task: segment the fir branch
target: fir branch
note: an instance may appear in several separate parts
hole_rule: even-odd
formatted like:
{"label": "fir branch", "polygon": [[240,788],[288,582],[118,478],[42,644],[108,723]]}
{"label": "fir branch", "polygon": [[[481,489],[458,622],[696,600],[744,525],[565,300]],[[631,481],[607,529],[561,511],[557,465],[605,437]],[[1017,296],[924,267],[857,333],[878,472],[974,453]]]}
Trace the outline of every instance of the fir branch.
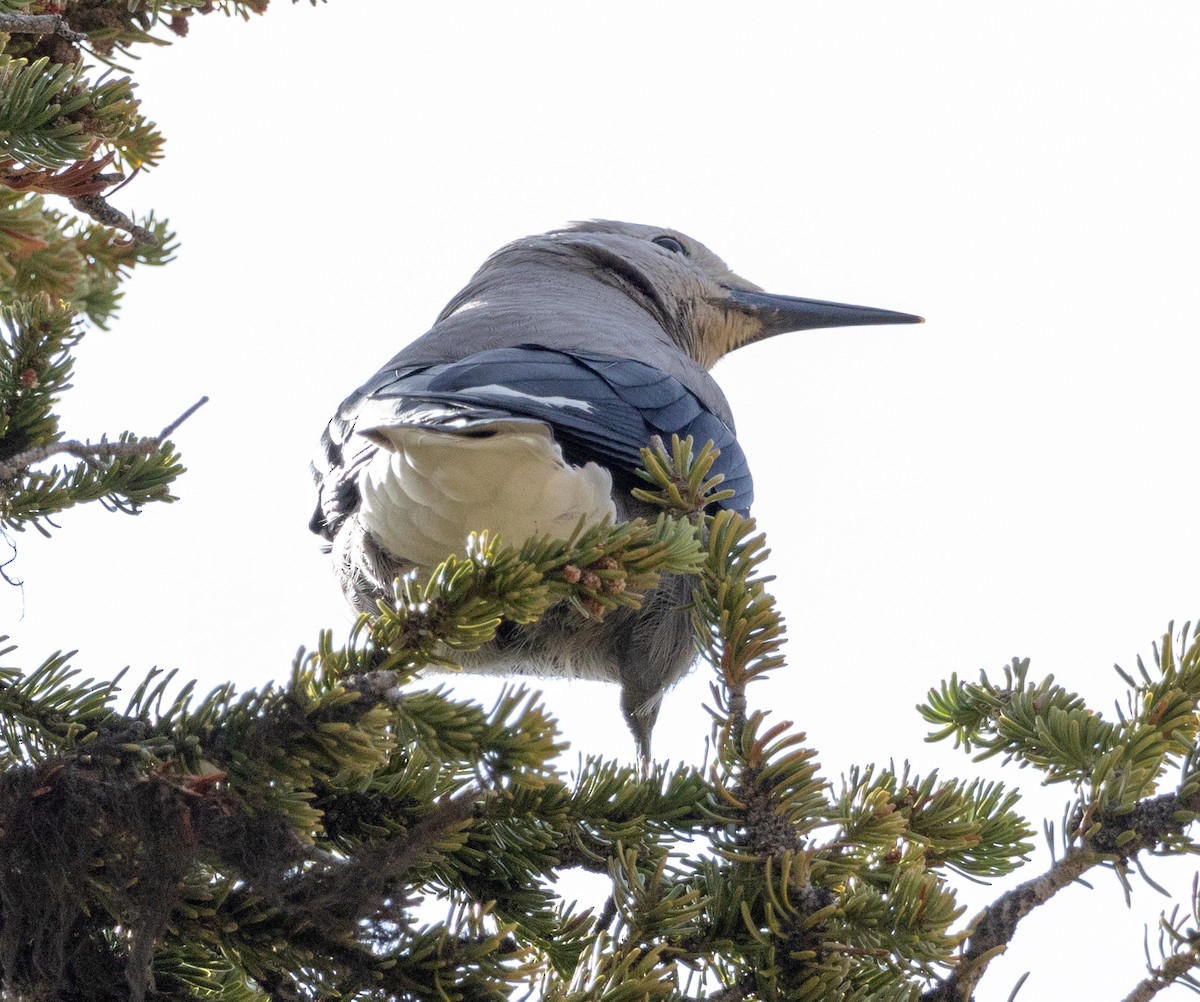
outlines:
{"label": "fir branch", "polygon": [[1141,802],[1129,811],[1106,810],[1093,812],[1098,816],[1090,819],[1086,813],[1080,819],[1080,827],[1090,821],[1088,829],[1082,832],[1084,843],[1091,850],[1117,859],[1122,863],[1126,863],[1142,851],[1152,852],[1177,846],[1180,838],[1200,811],[1200,794],[1194,793],[1186,797],[1171,793]]}
{"label": "fir branch", "polygon": [[[1005,951],[1023,917],[1094,866],[1110,865],[1128,893],[1129,865],[1143,852],[1175,853],[1196,850],[1186,831],[1200,815],[1200,790],[1195,777],[1196,704],[1200,690],[1200,644],[1184,625],[1177,656],[1170,625],[1154,657],[1161,676],[1156,680],[1138,658],[1139,679],[1117,668],[1130,689],[1129,711],[1112,724],[1088,709],[1080,697],[1055,684],[1052,676],[1034,685],[1028,678],[1029,662],[1014,659],[1001,686],[983,676],[979,684],[958,683],[957,677],[933,692],[921,711],[928,721],[941,726],[930,740],[952,736],[969,750],[974,745],[983,748],[980,758],[998,754],[1041,769],[1050,781],[1072,781],[1081,795],[1068,824],[1068,854],[1044,873],[1002,896],[978,916],[957,970],[923,997],[940,1002],[968,999],[992,958]],[[1151,797],[1167,765],[1182,760],[1183,774],[1179,792]],[[1154,984],[1152,976],[1138,990]]]}
{"label": "fir branch", "polygon": [[1157,966],[1151,961],[1147,934],[1146,957],[1149,976],[1141,981],[1126,998],[1125,1002],[1146,1002],[1164,988],[1177,983],[1196,991],[1200,989],[1200,980],[1191,972],[1200,966],[1200,934],[1194,926],[1185,927],[1184,922],[1189,919],[1194,923],[1200,921],[1200,873],[1193,877],[1191,892],[1190,910],[1182,917],[1178,905],[1169,917],[1164,912],[1159,921],[1159,946],[1161,961]]}
{"label": "fir branch", "polygon": [[0,158],[0,303],[10,304],[0,314],[14,318],[24,327],[36,326],[37,316],[31,316],[19,306],[48,298],[43,308],[33,311],[44,319],[60,301],[65,315],[58,323],[71,326],[73,315],[81,313],[103,330],[115,315],[121,295],[120,286],[137,266],[158,266],[170,261],[177,245],[167,223],[155,219],[152,213],[138,219],[139,225],[155,234],[155,245],[139,244],[118,231],[80,216],[56,212],[44,197],[27,192],[23,194],[3,185],[3,178],[15,173],[53,188],[64,179],[68,189],[57,194],[83,194],[68,187],[85,177],[67,172],[49,175],[46,168],[15,169],[8,159]]}
{"label": "fir branch", "polygon": [[70,42],[79,43],[87,40],[87,35],[71,29],[61,14],[42,14],[0,13],[0,31],[14,33],[38,35],[54,35]]}
{"label": "fir branch", "polygon": [[148,246],[157,246],[158,240],[152,232],[136,223],[127,215],[109,204],[102,195],[94,193],[70,198],[71,205],[97,222],[129,233],[136,243]]}
{"label": "fir branch", "polygon": [[[93,680],[73,681],[80,673],[68,665],[72,655],[59,652],[51,656],[37,669],[27,674],[8,668],[0,669],[0,763],[5,768],[40,762],[76,746],[80,740],[98,738],[105,722],[111,719],[110,704],[121,677],[97,683]],[[10,646],[0,653],[5,656],[16,648]]]}
{"label": "fir branch", "polygon": [[713,726],[730,736],[730,748],[740,748],[747,717],[746,688],[755,678],[784,664],[780,651],[785,638],[783,620],[765,587],[773,578],[755,573],[769,555],[764,534],[752,535],[756,527],[754,520],[725,509],[707,521],[707,559],[704,571],[698,578],[693,616],[694,627],[702,642],[702,654],[718,672],[720,684],[715,690],[718,712]]}
{"label": "fir branch", "polygon": [[102,441],[98,444],[76,441],[57,442],[33,448],[18,454],[0,466],[0,481],[18,477],[30,466],[59,454],[67,454],[86,462],[104,463],[116,459],[149,456],[160,449],[168,437],[210,399],[205,395],[166,426],[158,435],[114,443]]}
{"label": "fir branch", "polygon": [[[3,155],[31,167],[52,170],[90,159],[101,147],[116,151],[122,166],[131,169],[154,165],[161,159],[163,139],[156,126],[142,115],[130,77],[105,77],[96,82],[89,79],[87,68],[76,58],[45,55],[31,60],[0,52],[0,135],[4,135]],[[74,51],[69,43],[58,41],[57,46]]]}
{"label": "fir branch", "polygon": [[1060,891],[1074,882],[1085,872],[1100,862],[1095,853],[1076,850],[1054,864],[1044,873],[1007,892],[982,911],[972,923],[970,937],[957,966],[951,975],[921,996],[923,1002],[968,1002],[991,960],[1003,953],[1012,939],[1021,920]]}
{"label": "fir branch", "polygon": [[558,603],[567,602],[585,619],[602,619],[609,611],[639,607],[642,591],[656,585],[660,574],[694,574],[703,558],[693,525],[661,514],[654,522],[638,519],[613,525],[606,523],[576,532],[569,541],[536,536],[518,548],[502,546],[486,532],[470,536],[465,557],[453,555],[427,575],[411,573],[397,581],[394,602],[380,604],[380,614],[372,625],[372,643],[388,656],[374,668],[392,669],[398,666],[453,665],[458,652],[472,652],[491,640],[503,618],[519,624],[532,623]]}
{"label": "fir branch", "polygon": [[[1186,978],[1195,967],[1200,966],[1200,943],[1193,943],[1188,949],[1165,959],[1161,965],[1151,969],[1149,976],[1142,980],[1125,998],[1122,1002],[1148,1002],[1161,991]],[[1190,987],[1194,987],[1195,982],[1185,982]]]}
{"label": "fir branch", "polygon": [[1139,853],[1174,845],[1200,807],[1200,796],[1194,796],[1183,803],[1176,794],[1167,794],[1139,804],[1131,811],[1098,816],[1081,835],[1083,847],[1073,849],[1042,874],[1007,892],[986,908],[973,921],[969,940],[958,967],[946,980],[922,996],[925,1002],[966,1002],[992,959],[1004,952],[1023,918],[1095,866],[1106,864],[1124,866]]}
{"label": "fir branch", "polygon": [[361,849],[352,859],[330,859],[324,867],[306,870],[289,885],[287,896],[289,908],[297,910],[319,928],[328,930],[342,927],[344,935],[352,935],[361,920],[385,912],[384,901],[395,892],[397,885],[414,866],[443,846],[448,833],[465,825],[473,815],[477,804],[487,793],[475,785],[440,803],[403,837],[389,839]]}
{"label": "fir branch", "polygon": [[927,867],[945,866],[967,876],[989,877],[1010,872],[1029,860],[1032,832],[1025,820],[1014,810],[1020,797],[998,783],[942,781],[936,770],[924,778],[913,774],[907,765],[900,773],[872,767],[851,769],[834,804],[833,816],[841,819],[836,839],[823,848],[836,852],[838,863],[849,867],[848,877],[862,861],[897,855],[905,844],[921,846]]}
{"label": "fir branch", "polygon": [[123,179],[120,173],[102,173],[103,169],[112,163],[116,156],[116,151],[112,150],[95,160],[87,159],[79,161],[57,172],[51,169],[24,167],[11,158],[0,158],[0,183],[13,190],[78,197],[97,194]]}

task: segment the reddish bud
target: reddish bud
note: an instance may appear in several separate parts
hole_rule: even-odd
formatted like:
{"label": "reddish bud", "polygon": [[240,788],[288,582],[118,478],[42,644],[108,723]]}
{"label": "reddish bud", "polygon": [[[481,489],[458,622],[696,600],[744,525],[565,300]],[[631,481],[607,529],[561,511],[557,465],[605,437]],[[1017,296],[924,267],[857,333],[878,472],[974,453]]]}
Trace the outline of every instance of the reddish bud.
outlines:
{"label": "reddish bud", "polygon": [[34,388],[38,383],[38,375],[35,369],[31,368],[27,368],[19,376],[20,381],[26,388]]}
{"label": "reddish bud", "polygon": [[562,569],[562,578],[569,584],[574,584],[578,583],[582,575],[582,571],[577,566],[568,564]]}

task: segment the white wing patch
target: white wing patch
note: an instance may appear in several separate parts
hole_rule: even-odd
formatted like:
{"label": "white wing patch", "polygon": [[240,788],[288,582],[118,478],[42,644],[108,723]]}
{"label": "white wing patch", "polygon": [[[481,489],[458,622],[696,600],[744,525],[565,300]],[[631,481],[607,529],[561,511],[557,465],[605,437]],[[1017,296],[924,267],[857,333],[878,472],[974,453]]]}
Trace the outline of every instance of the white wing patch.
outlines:
{"label": "white wing patch", "polygon": [[360,524],[382,547],[398,559],[430,568],[452,553],[462,553],[469,533],[486,529],[515,546],[538,534],[567,538],[582,517],[589,526],[615,517],[610,472],[592,462],[579,467],[567,463],[546,426],[537,423],[497,423],[491,437],[472,437],[406,425],[381,429],[391,448],[380,448],[361,476]]}
{"label": "white wing patch", "polygon": [[562,408],[570,407],[590,413],[595,409],[589,402],[561,396],[540,396],[523,392],[510,387],[497,384],[490,384],[483,386],[464,388],[461,392],[466,393],[475,392],[486,393],[497,396],[523,399],[543,404],[551,407]]}
{"label": "white wing patch", "polygon": [[454,316],[466,312],[483,307],[487,305],[487,300],[470,300],[462,304],[453,311],[449,316]]}

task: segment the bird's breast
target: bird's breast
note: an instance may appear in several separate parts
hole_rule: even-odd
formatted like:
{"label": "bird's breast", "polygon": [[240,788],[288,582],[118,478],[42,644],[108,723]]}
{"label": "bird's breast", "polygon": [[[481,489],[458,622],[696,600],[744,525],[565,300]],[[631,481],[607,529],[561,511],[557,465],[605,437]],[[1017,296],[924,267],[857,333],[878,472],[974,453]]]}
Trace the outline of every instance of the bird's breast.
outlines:
{"label": "bird's breast", "polygon": [[475,424],[468,435],[406,424],[373,430],[372,437],[382,445],[361,476],[360,525],[395,558],[427,568],[436,566],[451,553],[462,552],[469,533],[486,530],[515,546],[536,535],[567,538],[582,518],[590,526],[615,517],[611,473],[592,462],[577,467],[566,462],[548,427],[542,423],[504,421],[491,427]]}

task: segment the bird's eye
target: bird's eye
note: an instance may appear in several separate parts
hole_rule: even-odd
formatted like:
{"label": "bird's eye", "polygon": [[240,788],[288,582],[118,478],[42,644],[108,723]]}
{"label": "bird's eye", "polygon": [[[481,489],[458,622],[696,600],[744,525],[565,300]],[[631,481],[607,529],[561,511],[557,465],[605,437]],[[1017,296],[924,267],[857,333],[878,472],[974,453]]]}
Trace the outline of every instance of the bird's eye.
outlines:
{"label": "bird's eye", "polygon": [[659,246],[664,248],[673,253],[687,255],[687,251],[681,243],[673,237],[664,235],[653,238],[652,242]]}

